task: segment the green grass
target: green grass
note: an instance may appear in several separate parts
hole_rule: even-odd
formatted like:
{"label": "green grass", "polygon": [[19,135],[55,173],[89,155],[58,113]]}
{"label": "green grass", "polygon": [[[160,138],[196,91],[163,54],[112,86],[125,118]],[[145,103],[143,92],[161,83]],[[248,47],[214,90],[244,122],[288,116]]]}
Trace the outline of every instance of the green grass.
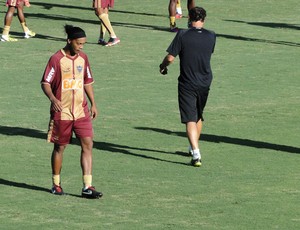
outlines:
{"label": "green grass", "polygon": [[[162,77],[158,72],[158,67],[174,34],[168,33],[167,1],[139,1],[127,0],[117,1],[109,16],[121,41],[119,46],[108,48],[96,45],[99,30],[98,21],[90,7],[91,1],[52,0],[47,1],[31,0],[32,7],[25,9],[27,23],[38,35],[35,39],[22,40],[22,31],[16,16],[13,21],[11,34],[21,40],[15,43],[0,43],[1,62],[0,77],[1,86],[0,105],[0,173],[0,229],[229,229],[300,229],[299,197],[300,193],[299,172],[300,152],[299,135],[300,131],[299,82],[299,40],[300,16],[296,9],[299,4],[297,0],[279,1],[216,1],[201,1],[208,13],[206,27],[218,33],[216,49],[212,59],[214,79],[205,113],[206,120],[200,145],[203,157],[203,168],[188,167],[189,158],[184,155],[188,146],[184,126],[180,124],[177,101],[178,60],[170,67],[168,77]],[[68,196],[58,197],[50,194],[51,180],[50,156],[53,147],[45,141],[49,115],[49,102],[40,89],[40,80],[49,57],[66,43],[63,26],[66,22],[84,28],[88,36],[88,42],[83,49],[89,56],[95,81],[95,94],[101,116],[94,122],[95,134],[93,180],[95,186],[105,194],[101,200],[87,200],[79,198],[81,187],[81,171],[79,163],[79,147],[76,143],[68,146],[65,153],[62,175],[63,186]],[[176,21],[181,28],[186,27],[187,18]],[[4,17],[6,9],[3,5],[0,9],[0,18]]]}

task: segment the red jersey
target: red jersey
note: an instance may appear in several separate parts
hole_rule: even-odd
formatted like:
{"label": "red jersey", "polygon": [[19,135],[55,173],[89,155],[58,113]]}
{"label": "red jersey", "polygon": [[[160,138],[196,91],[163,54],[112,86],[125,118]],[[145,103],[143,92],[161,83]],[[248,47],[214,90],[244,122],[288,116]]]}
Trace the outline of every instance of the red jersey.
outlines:
{"label": "red jersey", "polygon": [[42,84],[50,84],[52,91],[56,98],[62,102],[63,111],[57,112],[51,111],[51,119],[56,120],[76,120],[83,117],[87,116],[89,112],[88,105],[84,89],[84,85],[86,85],[94,83],[88,59],[85,53],[81,52],[74,56],[70,56],[65,53],[63,49],[62,49],[52,55],[48,62],[41,81]]}

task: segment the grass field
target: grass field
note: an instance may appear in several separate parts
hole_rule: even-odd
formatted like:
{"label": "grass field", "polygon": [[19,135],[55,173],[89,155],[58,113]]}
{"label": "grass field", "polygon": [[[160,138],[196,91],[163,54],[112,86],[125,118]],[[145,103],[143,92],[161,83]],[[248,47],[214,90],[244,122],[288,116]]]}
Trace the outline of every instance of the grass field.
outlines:
{"label": "grass field", "polygon": [[[169,76],[163,77],[159,74],[158,67],[174,34],[168,32],[168,1],[152,0],[137,1],[131,0],[117,0],[109,16],[122,43],[115,47],[101,47],[96,44],[99,30],[98,21],[91,8],[91,1],[57,0],[31,0],[31,7],[25,9],[28,26],[38,34],[34,39],[22,40],[22,31],[16,16],[13,21],[11,35],[20,39],[15,43],[0,43],[1,62],[0,75],[1,88],[0,101],[0,173],[0,229],[196,229],[238,229],[300,229],[300,138],[299,33],[300,25],[299,2],[295,0],[280,1],[262,0],[195,1],[206,9],[208,14],[206,27],[217,32],[217,45],[212,60],[214,79],[205,113],[205,123],[200,143],[203,161],[201,169],[188,166],[190,160],[186,153],[188,145],[184,126],[180,124],[177,101],[178,58],[169,69]],[[66,149],[62,174],[62,184],[67,196],[58,197],[50,194],[51,180],[50,156],[53,147],[45,141],[49,115],[49,102],[40,90],[40,80],[49,57],[66,44],[63,26],[66,22],[84,28],[89,39],[83,50],[88,54],[95,79],[95,94],[101,116],[94,122],[95,135],[93,179],[94,185],[105,194],[101,200],[86,200],[79,197],[81,190],[81,171],[79,161],[79,147],[75,142]],[[184,18],[176,21],[180,28],[186,27],[187,21],[186,0],[182,0]],[[2,21],[6,11],[5,1],[1,0],[0,17]]]}

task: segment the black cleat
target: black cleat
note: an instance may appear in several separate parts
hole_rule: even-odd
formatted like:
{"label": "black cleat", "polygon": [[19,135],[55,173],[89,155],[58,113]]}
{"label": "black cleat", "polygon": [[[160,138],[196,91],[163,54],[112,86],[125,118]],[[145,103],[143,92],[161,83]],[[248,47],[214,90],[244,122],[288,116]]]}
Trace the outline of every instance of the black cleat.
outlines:
{"label": "black cleat", "polygon": [[201,159],[197,158],[199,159],[194,159],[196,160],[192,159],[191,161],[191,165],[195,167],[200,167],[202,164]]}
{"label": "black cleat", "polygon": [[51,193],[55,195],[64,195],[64,193],[62,187],[57,185],[54,185],[51,190]]}
{"label": "black cleat", "polygon": [[102,197],[103,195],[103,193],[99,192],[98,193],[95,189],[95,187],[91,186],[86,189],[82,189],[82,196],[83,198],[92,199],[98,199]]}

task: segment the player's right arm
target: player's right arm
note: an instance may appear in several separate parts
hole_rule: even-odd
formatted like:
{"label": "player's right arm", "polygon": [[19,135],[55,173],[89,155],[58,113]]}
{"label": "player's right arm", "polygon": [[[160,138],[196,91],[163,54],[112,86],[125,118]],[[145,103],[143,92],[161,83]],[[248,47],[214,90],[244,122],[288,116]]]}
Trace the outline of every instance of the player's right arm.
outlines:
{"label": "player's right arm", "polygon": [[56,94],[53,92],[52,85],[56,83],[53,82],[56,77],[57,73],[59,73],[59,66],[56,64],[60,62],[56,58],[58,54],[54,54],[49,60],[44,72],[41,82],[41,87],[45,95],[47,96],[51,103],[51,111],[60,112],[62,109],[62,104],[60,100],[56,98]]}
{"label": "player's right arm", "polygon": [[167,67],[174,61],[175,57],[170,54],[166,55],[159,67],[160,67],[160,73],[164,75],[166,75],[168,71]]}
{"label": "player's right arm", "polygon": [[51,103],[51,110],[55,111],[56,112],[60,112],[62,109],[62,105],[61,101],[56,98],[52,91],[50,84],[44,83],[42,83],[41,86],[44,93],[49,99]]}

